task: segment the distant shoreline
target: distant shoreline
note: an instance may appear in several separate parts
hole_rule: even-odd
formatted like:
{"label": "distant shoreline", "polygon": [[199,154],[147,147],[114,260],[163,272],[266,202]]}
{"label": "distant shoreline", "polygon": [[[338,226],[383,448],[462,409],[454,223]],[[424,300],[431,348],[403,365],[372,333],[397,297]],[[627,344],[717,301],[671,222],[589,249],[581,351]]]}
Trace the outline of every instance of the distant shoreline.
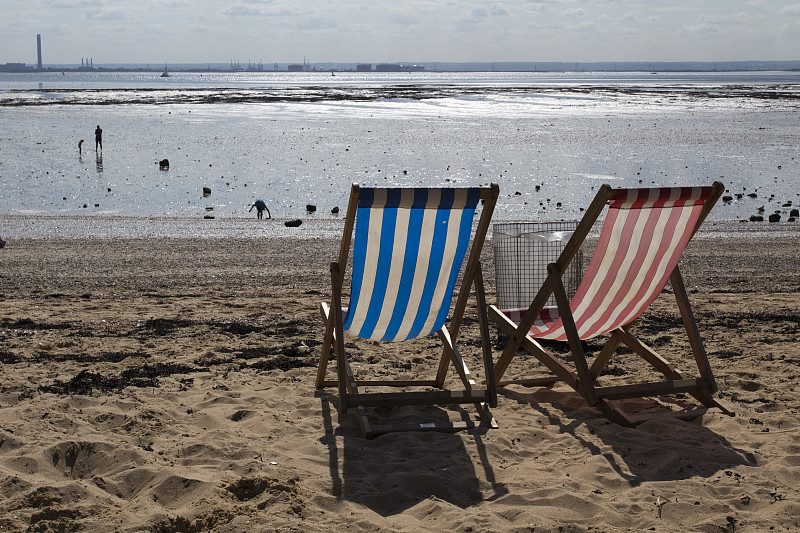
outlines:
{"label": "distant shoreline", "polygon": [[[197,217],[176,217],[93,215],[54,215],[0,214],[1,239],[117,239],[162,238],[171,239],[262,238],[293,239],[341,239],[344,222],[343,217],[333,218],[314,217],[300,218],[302,224],[298,227],[287,227],[283,224],[293,218],[274,218],[270,220],[259,220],[254,217],[223,217],[208,219]],[[723,221],[707,220],[695,238],[727,238],[732,236],[757,239],[786,238],[800,238],[800,222],[751,222],[740,220],[727,220]],[[511,222],[495,215],[493,222]],[[538,219],[528,222],[546,222]]]}
{"label": "distant shoreline", "polygon": [[[692,72],[753,72],[776,71],[800,71],[800,60],[776,61],[752,60],[748,61],[698,61],[585,62],[428,62],[357,63],[341,62],[322,62],[310,64],[302,64],[281,62],[264,64],[260,62],[243,65],[238,62],[224,63],[166,63],[170,73],[187,72],[285,72],[301,73],[306,72],[330,72],[385,73],[376,66],[401,67],[396,72],[531,72]],[[77,64],[49,64],[40,69],[25,63],[0,63],[0,72],[16,73],[103,72],[143,72],[162,73],[164,65],[152,65],[148,63],[104,63],[89,67]],[[371,70],[359,70],[364,65],[369,65]]]}

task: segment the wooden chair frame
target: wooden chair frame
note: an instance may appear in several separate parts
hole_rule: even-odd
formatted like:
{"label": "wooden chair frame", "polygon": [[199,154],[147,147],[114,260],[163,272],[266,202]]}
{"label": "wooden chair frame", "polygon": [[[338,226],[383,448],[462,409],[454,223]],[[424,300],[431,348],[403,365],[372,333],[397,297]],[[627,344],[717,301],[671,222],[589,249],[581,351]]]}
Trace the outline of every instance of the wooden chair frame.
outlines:
{"label": "wooden chair frame", "polygon": [[[455,431],[474,428],[497,428],[496,423],[489,409],[496,406],[497,398],[482,272],[480,262],[480,256],[499,192],[497,184],[481,188],[480,195],[483,205],[468,257],[462,266],[462,278],[454,310],[448,323],[437,332],[444,347],[436,376],[429,380],[360,380],[355,377],[346,353],[343,329],[342,292],[361,189],[353,183],[338,260],[331,263],[332,298],[329,306],[327,302],[320,303],[320,312],[326,326],[316,381],[317,389],[336,386],[338,390],[339,413],[354,412],[363,435],[368,438],[395,431]],[[469,404],[474,404],[480,420],[411,423],[373,424],[367,416],[366,408],[381,406]],[[484,365],[485,387],[478,389],[457,347],[456,343],[471,291],[474,286]],[[463,388],[459,390],[445,389],[445,382],[450,364],[455,369]],[[362,392],[363,387],[391,387],[435,389],[392,392]],[[336,358],[336,380],[325,379],[332,350]]]}
{"label": "wooden chair frame", "polygon": [[[711,396],[718,390],[690,305],[685,287],[677,264],[669,277],[700,377],[688,378],[668,361],[634,336],[630,327],[639,315],[626,324],[611,331],[607,341],[590,366],[574,321],[569,301],[562,280],[562,276],[608,202],[614,199],[617,191],[603,184],[556,262],[548,264],[548,276],[519,324],[512,321],[496,306],[490,306],[489,315],[503,333],[509,335],[509,341],[495,366],[495,378],[499,386],[514,384],[529,386],[546,386],[561,380],[583,396],[589,405],[597,408],[612,421],[624,426],[633,427],[644,421],[665,416],[683,419],[697,418],[710,407],[719,408],[723,413],[733,416],[733,412]],[[605,387],[598,385],[598,378],[621,344],[626,346],[666,377],[664,381]],[[565,364],[529,334],[530,329],[552,293],[555,297],[567,338],[574,369]],[[635,416],[629,415],[613,404],[613,400],[669,395],[687,392],[705,407],[704,408]],[[527,379],[501,380],[512,360],[520,349],[526,350],[553,373],[549,376]],[[713,194],[705,203],[691,235],[695,233],[725,188],[721,183],[715,181]]]}

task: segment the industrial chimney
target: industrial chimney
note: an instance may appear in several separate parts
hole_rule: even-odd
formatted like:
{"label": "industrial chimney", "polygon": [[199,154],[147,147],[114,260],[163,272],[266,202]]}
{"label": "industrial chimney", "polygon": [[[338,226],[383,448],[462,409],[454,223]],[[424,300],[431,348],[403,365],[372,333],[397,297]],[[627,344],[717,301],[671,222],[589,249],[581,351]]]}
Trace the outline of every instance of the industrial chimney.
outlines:
{"label": "industrial chimney", "polygon": [[37,33],[37,59],[38,57],[37,66],[38,70],[42,70],[42,60],[41,39],[41,35]]}

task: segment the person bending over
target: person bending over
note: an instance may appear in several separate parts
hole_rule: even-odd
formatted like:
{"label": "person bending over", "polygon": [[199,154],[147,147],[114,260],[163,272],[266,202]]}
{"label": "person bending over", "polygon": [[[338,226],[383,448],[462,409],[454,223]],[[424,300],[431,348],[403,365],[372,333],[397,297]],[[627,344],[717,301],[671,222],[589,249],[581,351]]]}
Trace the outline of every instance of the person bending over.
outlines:
{"label": "person bending over", "polygon": [[266,217],[271,220],[271,214],[268,209],[265,203],[262,199],[258,199],[249,210],[250,213],[254,207],[257,211],[257,218],[262,220],[263,216],[263,212],[266,211],[268,216]]}

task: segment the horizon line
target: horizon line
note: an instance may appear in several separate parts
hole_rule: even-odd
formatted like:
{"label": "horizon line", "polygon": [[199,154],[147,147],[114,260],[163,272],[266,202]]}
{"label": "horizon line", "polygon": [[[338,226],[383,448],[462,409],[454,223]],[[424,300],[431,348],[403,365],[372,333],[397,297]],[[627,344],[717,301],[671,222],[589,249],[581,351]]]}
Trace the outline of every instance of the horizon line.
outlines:
{"label": "horizon line", "polygon": [[[279,71],[280,67],[301,67],[300,71],[326,71],[351,68],[355,70],[360,66],[387,65],[427,71],[497,71],[501,72],[572,71],[596,70],[601,71],[629,71],[666,70],[681,71],[750,70],[754,71],[773,70],[800,70],[800,60],[793,60],[660,61],[433,61],[411,62],[307,62],[272,62],[231,60],[227,62],[172,62],[171,70],[207,70],[228,71],[259,71],[264,72]],[[9,72],[11,68],[17,68],[21,72],[34,72],[65,69],[87,71],[116,69],[149,70],[161,70],[168,67],[171,62],[119,62],[85,63],[79,63],[42,63],[42,68],[24,63],[10,63],[0,64],[0,71]]]}

